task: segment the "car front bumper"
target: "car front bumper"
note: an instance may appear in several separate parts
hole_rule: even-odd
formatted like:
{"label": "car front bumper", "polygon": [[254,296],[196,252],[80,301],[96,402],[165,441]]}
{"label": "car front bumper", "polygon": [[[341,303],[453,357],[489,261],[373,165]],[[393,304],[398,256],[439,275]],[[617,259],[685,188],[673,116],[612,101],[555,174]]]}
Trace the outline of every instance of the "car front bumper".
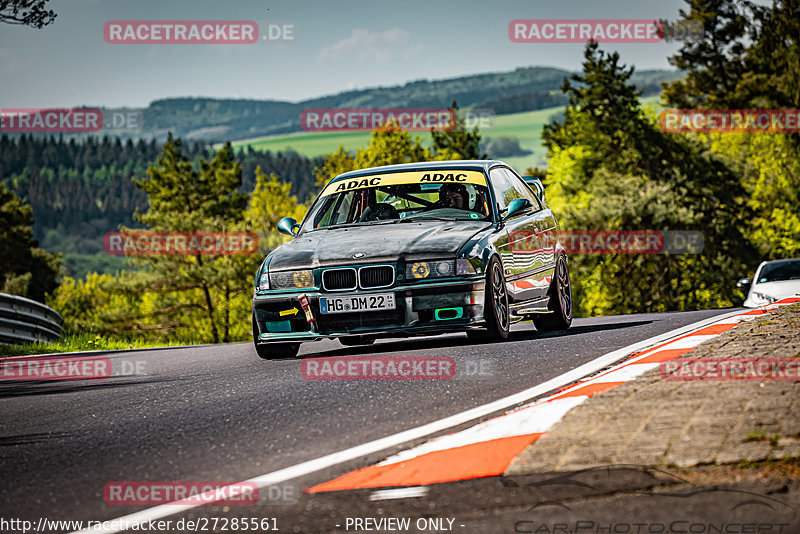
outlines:
{"label": "car front bumper", "polygon": [[[258,332],[257,337],[258,342],[299,342],[358,335],[382,337],[397,337],[421,335],[432,335],[480,328],[485,325],[483,316],[485,279],[481,274],[456,281],[430,282],[401,285],[391,288],[342,292],[331,292],[316,290],[280,291],[263,291],[256,294],[253,300],[253,311]],[[373,311],[327,314],[320,313],[319,297],[332,297],[348,295],[366,296],[392,292],[395,296],[396,310]],[[301,304],[307,301],[307,311]]]}

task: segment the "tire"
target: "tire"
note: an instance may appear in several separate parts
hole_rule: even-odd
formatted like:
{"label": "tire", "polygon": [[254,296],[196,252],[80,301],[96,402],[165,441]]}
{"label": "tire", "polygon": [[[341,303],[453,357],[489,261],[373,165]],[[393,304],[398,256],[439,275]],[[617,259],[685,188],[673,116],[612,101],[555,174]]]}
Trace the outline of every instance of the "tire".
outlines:
{"label": "tire", "polygon": [[347,336],[338,338],[341,344],[347,346],[353,346],[370,345],[375,342],[376,338],[368,336]]}
{"label": "tire", "polygon": [[301,343],[269,343],[259,344],[258,339],[258,330],[255,321],[255,317],[253,317],[253,330],[254,344],[257,355],[262,359],[267,360],[279,359],[296,358]]}
{"label": "tire", "polygon": [[549,298],[548,307],[551,313],[533,318],[533,322],[537,330],[544,332],[569,329],[572,321],[572,301],[571,284],[568,269],[567,258],[565,254],[560,254],[557,260],[553,278],[548,293]]}
{"label": "tire", "polygon": [[508,296],[502,265],[497,257],[493,257],[487,266],[484,311],[484,318],[487,326],[485,330],[475,330],[467,331],[467,338],[473,342],[494,341],[502,341],[508,339],[510,328],[510,322]]}

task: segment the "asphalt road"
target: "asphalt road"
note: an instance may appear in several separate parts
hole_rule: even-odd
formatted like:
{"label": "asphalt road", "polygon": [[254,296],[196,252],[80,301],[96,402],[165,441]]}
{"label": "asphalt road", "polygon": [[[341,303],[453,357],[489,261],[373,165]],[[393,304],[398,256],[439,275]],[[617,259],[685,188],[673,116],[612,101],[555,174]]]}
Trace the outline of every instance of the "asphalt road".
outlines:
{"label": "asphalt road", "polygon": [[[299,360],[261,361],[250,343],[126,352],[110,355],[114,369],[124,375],[93,381],[0,382],[0,518],[92,520],[108,520],[146,508],[106,505],[102,489],[108,481],[240,481],[443,418],[542,383],[610,351],[727,311],[707,311],[619,316],[576,320],[568,332],[537,334],[530,322],[514,326],[509,342],[471,346],[462,333],[428,338],[382,340],[369,347],[345,347],[334,340],[303,344],[300,356],[379,355],[450,356],[459,370],[453,380],[312,381],[302,378]],[[358,466],[365,466],[398,450],[389,450],[327,469],[293,482],[299,489],[327,480]],[[191,514],[201,515],[217,507],[206,507]],[[281,531],[293,531],[285,518]]]}

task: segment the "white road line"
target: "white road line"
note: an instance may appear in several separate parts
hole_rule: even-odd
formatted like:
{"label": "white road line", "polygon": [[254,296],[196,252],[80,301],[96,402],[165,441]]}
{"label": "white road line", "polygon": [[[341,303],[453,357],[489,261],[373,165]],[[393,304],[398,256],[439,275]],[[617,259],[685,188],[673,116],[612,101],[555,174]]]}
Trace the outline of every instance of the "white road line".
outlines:
{"label": "white road line", "polygon": [[712,334],[708,335],[697,335],[678,340],[670,344],[669,347],[664,348],[674,349],[695,348],[704,342],[717,337],[720,334]]}
{"label": "white road line", "polygon": [[369,500],[374,501],[391,499],[412,498],[426,496],[430,488],[427,486],[414,486],[410,487],[374,491],[370,496]]}
{"label": "white road line", "polygon": [[[743,312],[736,311],[705,319],[608,353],[550,380],[520,392],[421,426],[327,455],[237,483],[253,483],[262,488],[310,474],[349,461],[409,442],[448,429],[525,402],[576,381],[590,374],[598,372],[628,355],[699,329],[717,321]],[[160,505],[104,522],[101,528],[90,528],[71,534],[111,534],[124,531],[152,520],[157,520],[201,506],[197,504],[168,504]],[[202,494],[198,500],[202,502],[206,494]]]}
{"label": "white road line", "polygon": [[[627,382],[632,380],[644,373],[659,366],[659,363],[631,363],[620,368],[599,376],[590,382],[595,383],[622,382]],[[672,348],[671,344],[670,346],[664,348]]]}

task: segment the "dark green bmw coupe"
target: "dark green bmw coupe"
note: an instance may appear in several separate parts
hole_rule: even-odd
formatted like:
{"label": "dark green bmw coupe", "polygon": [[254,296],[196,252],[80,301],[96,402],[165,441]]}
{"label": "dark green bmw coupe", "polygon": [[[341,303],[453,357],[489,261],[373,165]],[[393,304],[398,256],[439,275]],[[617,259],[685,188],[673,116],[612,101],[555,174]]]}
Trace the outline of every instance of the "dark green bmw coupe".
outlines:
{"label": "dark green bmw coupe", "polygon": [[258,355],[264,359],[294,357],[301,342],[337,337],[344,345],[371,344],[376,338],[428,335],[462,331],[473,341],[508,338],[511,323],[531,318],[538,330],[568,329],[572,319],[572,297],[566,252],[557,237],[558,224],[553,213],[543,202],[543,189],[535,191],[502,161],[475,160],[404,164],[365,169],[339,175],[325,186],[300,224],[288,217],[279,221],[278,229],[294,238],[269,254],[256,272],[252,319],[254,342]]}

